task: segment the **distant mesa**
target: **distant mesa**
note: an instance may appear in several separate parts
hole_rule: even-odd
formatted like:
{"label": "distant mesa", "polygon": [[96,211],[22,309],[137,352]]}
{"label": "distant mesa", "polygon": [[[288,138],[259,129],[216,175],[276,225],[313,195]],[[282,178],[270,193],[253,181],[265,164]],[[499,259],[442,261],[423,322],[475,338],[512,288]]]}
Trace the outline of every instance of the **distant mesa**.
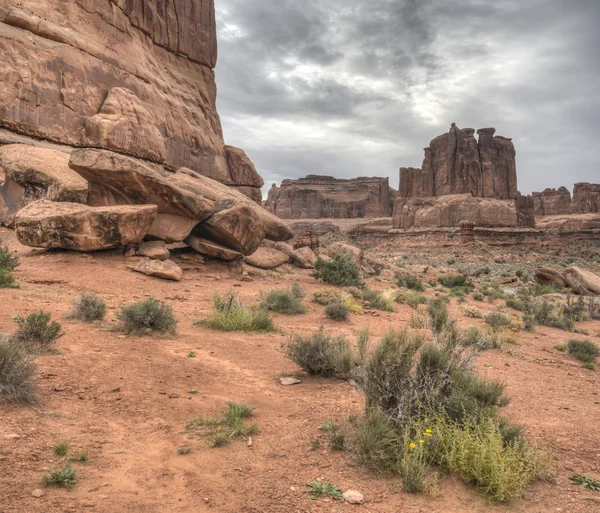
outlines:
{"label": "distant mesa", "polygon": [[309,175],[296,180],[284,180],[279,188],[274,184],[269,192],[264,205],[268,211],[283,219],[321,219],[325,218],[342,219],[391,217],[397,192],[389,186],[389,179],[375,177],[369,178],[339,179],[327,176]]}

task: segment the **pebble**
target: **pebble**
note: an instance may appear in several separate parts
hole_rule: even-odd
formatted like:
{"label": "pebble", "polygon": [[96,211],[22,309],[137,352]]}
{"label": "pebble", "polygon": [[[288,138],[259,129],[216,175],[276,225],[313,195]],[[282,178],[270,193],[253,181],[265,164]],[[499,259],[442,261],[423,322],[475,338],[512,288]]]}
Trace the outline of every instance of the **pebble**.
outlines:
{"label": "pebble", "polygon": [[44,490],[40,489],[34,489],[31,494],[32,496],[36,498],[40,498],[44,496],[45,494]]}
{"label": "pebble", "polygon": [[342,496],[344,500],[350,504],[361,504],[364,502],[364,498],[363,494],[355,490],[348,490],[344,492]]}
{"label": "pebble", "polygon": [[5,437],[3,438],[9,440],[20,439],[21,437],[21,436],[15,433],[14,433],[3,436]]}
{"label": "pebble", "polygon": [[281,377],[280,379],[280,383],[284,386],[290,386],[294,385],[299,384],[302,382],[296,378],[292,377]]}

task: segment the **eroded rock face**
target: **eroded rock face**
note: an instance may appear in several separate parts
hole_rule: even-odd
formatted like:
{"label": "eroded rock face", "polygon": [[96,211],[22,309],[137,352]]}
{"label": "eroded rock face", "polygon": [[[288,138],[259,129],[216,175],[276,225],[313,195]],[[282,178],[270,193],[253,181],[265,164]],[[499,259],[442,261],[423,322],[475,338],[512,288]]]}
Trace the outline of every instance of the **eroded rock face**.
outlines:
{"label": "eroded rock face", "polygon": [[243,255],[241,253],[215,242],[191,234],[184,242],[191,248],[204,255],[214,258],[226,261],[234,261],[242,259]]}
{"label": "eroded rock face", "polygon": [[477,130],[479,140],[475,139],[473,129],[459,129],[454,123],[449,132],[435,138],[426,149],[422,168],[401,168],[399,197],[426,197],[470,193],[475,196],[503,199],[515,199],[517,192],[517,182],[514,144],[510,139],[494,135],[496,129],[490,128]]}
{"label": "eroded rock face", "polygon": [[573,214],[600,213],[600,184],[582,183],[576,183],[574,187],[572,200],[569,209],[569,213]]}
{"label": "eroded rock face", "polygon": [[216,108],[216,87],[213,69],[217,59],[217,45],[214,0],[209,0],[2,0],[0,13],[0,127],[20,135],[73,147],[96,146],[159,163],[172,171],[184,166],[229,185],[257,186],[259,179],[247,168],[231,169]]}
{"label": "eroded rock face", "polygon": [[138,243],[142,240],[156,215],[157,207],[153,205],[130,205],[99,207],[92,207],[76,203],[58,203],[44,200],[31,203],[20,210],[16,218],[16,236],[22,244],[33,247],[55,249],[65,249],[86,252],[110,249]]}
{"label": "eroded rock face", "polygon": [[534,228],[536,227],[535,210],[535,198],[531,195],[522,195],[518,191],[515,201],[515,206],[517,213],[517,224],[519,227]]}
{"label": "eroded rock face", "polygon": [[533,192],[535,214],[536,216],[559,215],[568,213],[571,203],[571,194],[566,187],[561,187],[558,189],[548,188],[541,192]]}
{"label": "eroded rock face", "polygon": [[391,216],[396,193],[389,186],[389,178],[358,178],[346,180],[324,176],[310,175],[304,178],[296,180],[284,180],[280,187],[272,186],[264,207],[270,212],[283,219],[355,218]]}
{"label": "eroded rock face", "polygon": [[14,219],[19,209],[31,202],[42,199],[71,202],[86,203],[88,195],[88,182],[69,168],[69,154],[54,150],[20,144],[0,146],[0,168],[5,176],[4,183],[0,188],[0,222],[11,228],[14,224]]}
{"label": "eroded rock face", "polygon": [[536,227],[539,229],[563,231],[600,230],[600,214],[589,213],[591,214],[570,214],[550,216],[544,216],[536,218]]}
{"label": "eroded rock face", "polygon": [[402,229],[416,227],[458,227],[462,221],[472,221],[476,226],[493,227],[513,227],[517,225],[517,213],[514,200],[503,200],[488,198],[481,198],[475,197],[470,194],[461,194],[427,198],[397,198],[394,219],[394,229]]}

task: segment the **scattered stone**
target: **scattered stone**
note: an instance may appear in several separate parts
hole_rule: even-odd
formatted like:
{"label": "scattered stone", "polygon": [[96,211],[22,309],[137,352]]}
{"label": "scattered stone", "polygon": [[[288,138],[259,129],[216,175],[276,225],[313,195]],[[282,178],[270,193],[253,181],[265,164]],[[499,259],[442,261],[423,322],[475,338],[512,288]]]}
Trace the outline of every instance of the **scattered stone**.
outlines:
{"label": "scattered stone", "polygon": [[32,496],[36,498],[40,498],[44,496],[45,495],[45,491],[41,489],[34,489],[31,494]]}
{"label": "scattered stone", "polygon": [[226,261],[235,261],[243,258],[243,255],[239,252],[235,251],[220,244],[194,235],[191,235],[183,241],[190,247],[204,255]]}
{"label": "scattered stone", "polygon": [[85,252],[117,248],[140,242],[144,237],[156,214],[157,207],[153,205],[125,205],[105,207],[92,207],[76,203],[57,203],[45,200],[41,200],[29,204],[19,212],[16,218],[16,236],[23,245],[41,248],[74,250]]}
{"label": "scattered stone", "polygon": [[251,255],[244,257],[244,262],[254,267],[267,270],[276,268],[284,264],[289,262],[290,258],[288,255],[276,249],[264,247],[260,247]]}
{"label": "scattered stone", "polygon": [[299,267],[306,269],[313,269],[318,258],[316,254],[308,247],[304,247],[294,251],[291,257],[294,264]]}
{"label": "scattered stone", "polygon": [[21,436],[15,433],[13,433],[4,436],[4,439],[11,440],[20,439],[21,437]]}
{"label": "scattered stone", "polygon": [[302,382],[298,379],[293,377],[281,377],[280,379],[280,383],[284,386],[290,386],[299,384]]}
{"label": "scattered stone", "polygon": [[154,241],[142,242],[139,246],[137,252],[139,256],[147,257],[151,259],[162,260],[166,260],[170,258],[170,253],[166,246],[165,241],[159,240],[161,241]]}
{"label": "scattered stone", "polygon": [[134,264],[127,267],[136,272],[142,273],[148,276],[174,281],[179,281],[182,279],[183,273],[182,269],[170,260],[161,261],[145,258]]}
{"label": "scattered stone", "polygon": [[364,500],[364,495],[361,493],[357,491],[353,490],[346,490],[342,495],[343,499],[350,504],[354,504],[358,505],[363,504]]}

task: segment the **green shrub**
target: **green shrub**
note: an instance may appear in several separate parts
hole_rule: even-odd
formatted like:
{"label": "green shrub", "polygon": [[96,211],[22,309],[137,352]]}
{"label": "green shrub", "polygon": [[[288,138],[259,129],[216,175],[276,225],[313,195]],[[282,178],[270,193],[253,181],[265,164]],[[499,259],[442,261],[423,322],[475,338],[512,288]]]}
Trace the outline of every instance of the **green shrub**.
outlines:
{"label": "green shrub", "polygon": [[299,314],[303,314],[307,311],[301,300],[294,292],[293,290],[282,289],[278,290],[272,290],[262,297],[260,305],[262,309],[288,315]]}
{"label": "green shrub", "polygon": [[338,426],[337,422],[332,421],[328,421],[319,426],[319,430],[325,431],[327,434],[331,451],[344,451],[346,448],[346,432]]}
{"label": "green shrub", "polygon": [[20,265],[18,256],[17,256],[16,252],[11,252],[4,240],[0,239],[0,270],[4,270],[9,273],[13,271]]}
{"label": "green shrub", "polygon": [[394,312],[395,308],[393,304],[393,300],[392,295],[384,293],[380,293],[367,289],[363,290],[363,297],[368,303],[369,307],[383,311]]}
{"label": "green shrub", "polygon": [[45,485],[53,485],[71,490],[76,484],[77,480],[76,478],[78,471],[72,469],[69,464],[63,469],[58,469],[51,471],[45,473],[42,478],[42,483]]}
{"label": "green shrub", "polygon": [[440,284],[447,288],[464,287],[472,286],[467,276],[460,274],[449,274],[438,277],[438,280]]}
{"label": "green shrub", "polygon": [[121,324],[121,328],[126,334],[141,335],[150,333],[167,334],[174,335],[176,328],[177,320],[170,305],[151,297],[150,297],[143,301],[134,303],[126,306],[122,306],[117,314],[117,318]]}
{"label": "green shrub", "polygon": [[418,293],[413,291],[407,290],[399,290],[396,294],[395,301],[401,304],[405,304],[412,308],[416,310],[418,306],[423,304],[427,304],[428,300],[427,296]]}
{"label": "green shrub", "polygon": [[246,437],[258,433],[258,426],[254,424],[247,426],[244,421],[252,416],[256,408],[242,403],[238,403],[227,401],[227,410],[220,410],[221,416],[218,418],[207,418],[201,417],[193,419],[187,423],[186,428],[193,437],[194,434],[202,436],[208,439],[213,447],[221,447],[229,444],[232,439],[242,437]]}
{"label": "green shrub", "polygon": [[217,293],[214,298],[214,304],[212,313],[207,317],[194,324],[199,325],[205,325],[212,329],[228,332],[272,332],[277,331],[272,318],[266,310],[260,309],[253,309],[247,308],[237,296],[232,293],[228,293],[222,297]]}
{"label": "green shrub", "polygon": [[351,286],[362,287],[362,282],[361,273],[357,265],[351,257],[344,252],[335,256],[330,262],[326,262],[322,259],[318,259],[315,265],[315,270],[314,277],[332,285],[341,286]]}
{"label": "green shrub", "polygon": [[447,302],[443,299],[440,298],[429,301],[428,310],[429,321],[429,326],[432,332],[436,334],[442,333],[448,326],[450,320],[447,306]]}
{"label": "green shrub", "polygon": [[347,320],[350,313],[350,310],[346,304],[341,302],[328,304],[325,310],[326,316],[336,321],[342,321]]}
{"label": "green shrub", "polygon": [[342,336],[334,337],[327,335],[322,327],[310,336],[304,336],[296,334],[291,336],[287,344],[283,346],[284,355],[294,362],[311,375],[331,376],[342,377],[347,376],[357,363],[357,357],[349,342]]}
{"label": "green shrub", "polygon": [[10,337],[0,335],[0,400],[16,403],[26,403],[33,404],[37,402],[36,389],[34,379],[37,371],[37,367],[35,362],[31,355],[17,341]]}
{"label": "green shrub", "polygon": [[600,348],[592,342],[587,340],[571,340],[566,343],[566,348],[569,354],[578,360],[584,363],[594,363],[596,359],[600,356]]}
{"label": "green shrub", "polygon": [[499,331],[506,327],[506,326],[510,325],[510,320],[504,315],[498,312],[493,312],[486,314],[484,318],[486,323],[495,331]]}
{"label": "green shrub", "polygon": [[326,306],[335,303],[343,303],[347,306],[351,313],[360,314],[361,316],[364,312],[362,308],[354,301],[351,294],[335,289],[328,289],[314,292],[313,297],[314,301],[321,305]]}
{"label": "green shrub", "polygon": [[481,331],[480,329],[474,326],[471,326],[462,332],[462,337],[461,344],[467,347],[474,347],[480,350],[499,349],[501,346],[501,338],[495,335]]}
{"label": "green shrub", "polygon": [[483,301],[485,296],[480,292],[475,292],[472,294],[472,298],[476,301],[482,302]]}
{"label": "green shrub", "polygon": [[313,500],[323,497],[327,498],[329,497],[338,500],[342,500],[342,490],[331,483],[326,481],[320,481],[316,479],[306,485],[309,489],[308,492],[310,496]]}
{"label": "green shrub", "polygon": [[91,322],[104,319],[107,310],[106,305],[102,299],[96,295],[91,293],[82,293],[79,298],[73,301],[73,310],[69,317],[73,319],[81,320],[87,322]]}
{"label": "green shrub", "polygon": [[45,352],[52,351],[56,340],[62,336],[61,329],[61,325],[55,321],[50,322],[51,318],[51,314],[42,311],[32,314],[24,318],[18,315],[13,318],[14,322],[19,326],[14,335],[17,340],[21,342],[30,350],[34,352]]}
{"label": "green shrub", "polygon": [[419,292],[424,291],[424,286],[421,280],[417,277],[413,275],[408,275],[399,280],[398,285],[401,287]]}

